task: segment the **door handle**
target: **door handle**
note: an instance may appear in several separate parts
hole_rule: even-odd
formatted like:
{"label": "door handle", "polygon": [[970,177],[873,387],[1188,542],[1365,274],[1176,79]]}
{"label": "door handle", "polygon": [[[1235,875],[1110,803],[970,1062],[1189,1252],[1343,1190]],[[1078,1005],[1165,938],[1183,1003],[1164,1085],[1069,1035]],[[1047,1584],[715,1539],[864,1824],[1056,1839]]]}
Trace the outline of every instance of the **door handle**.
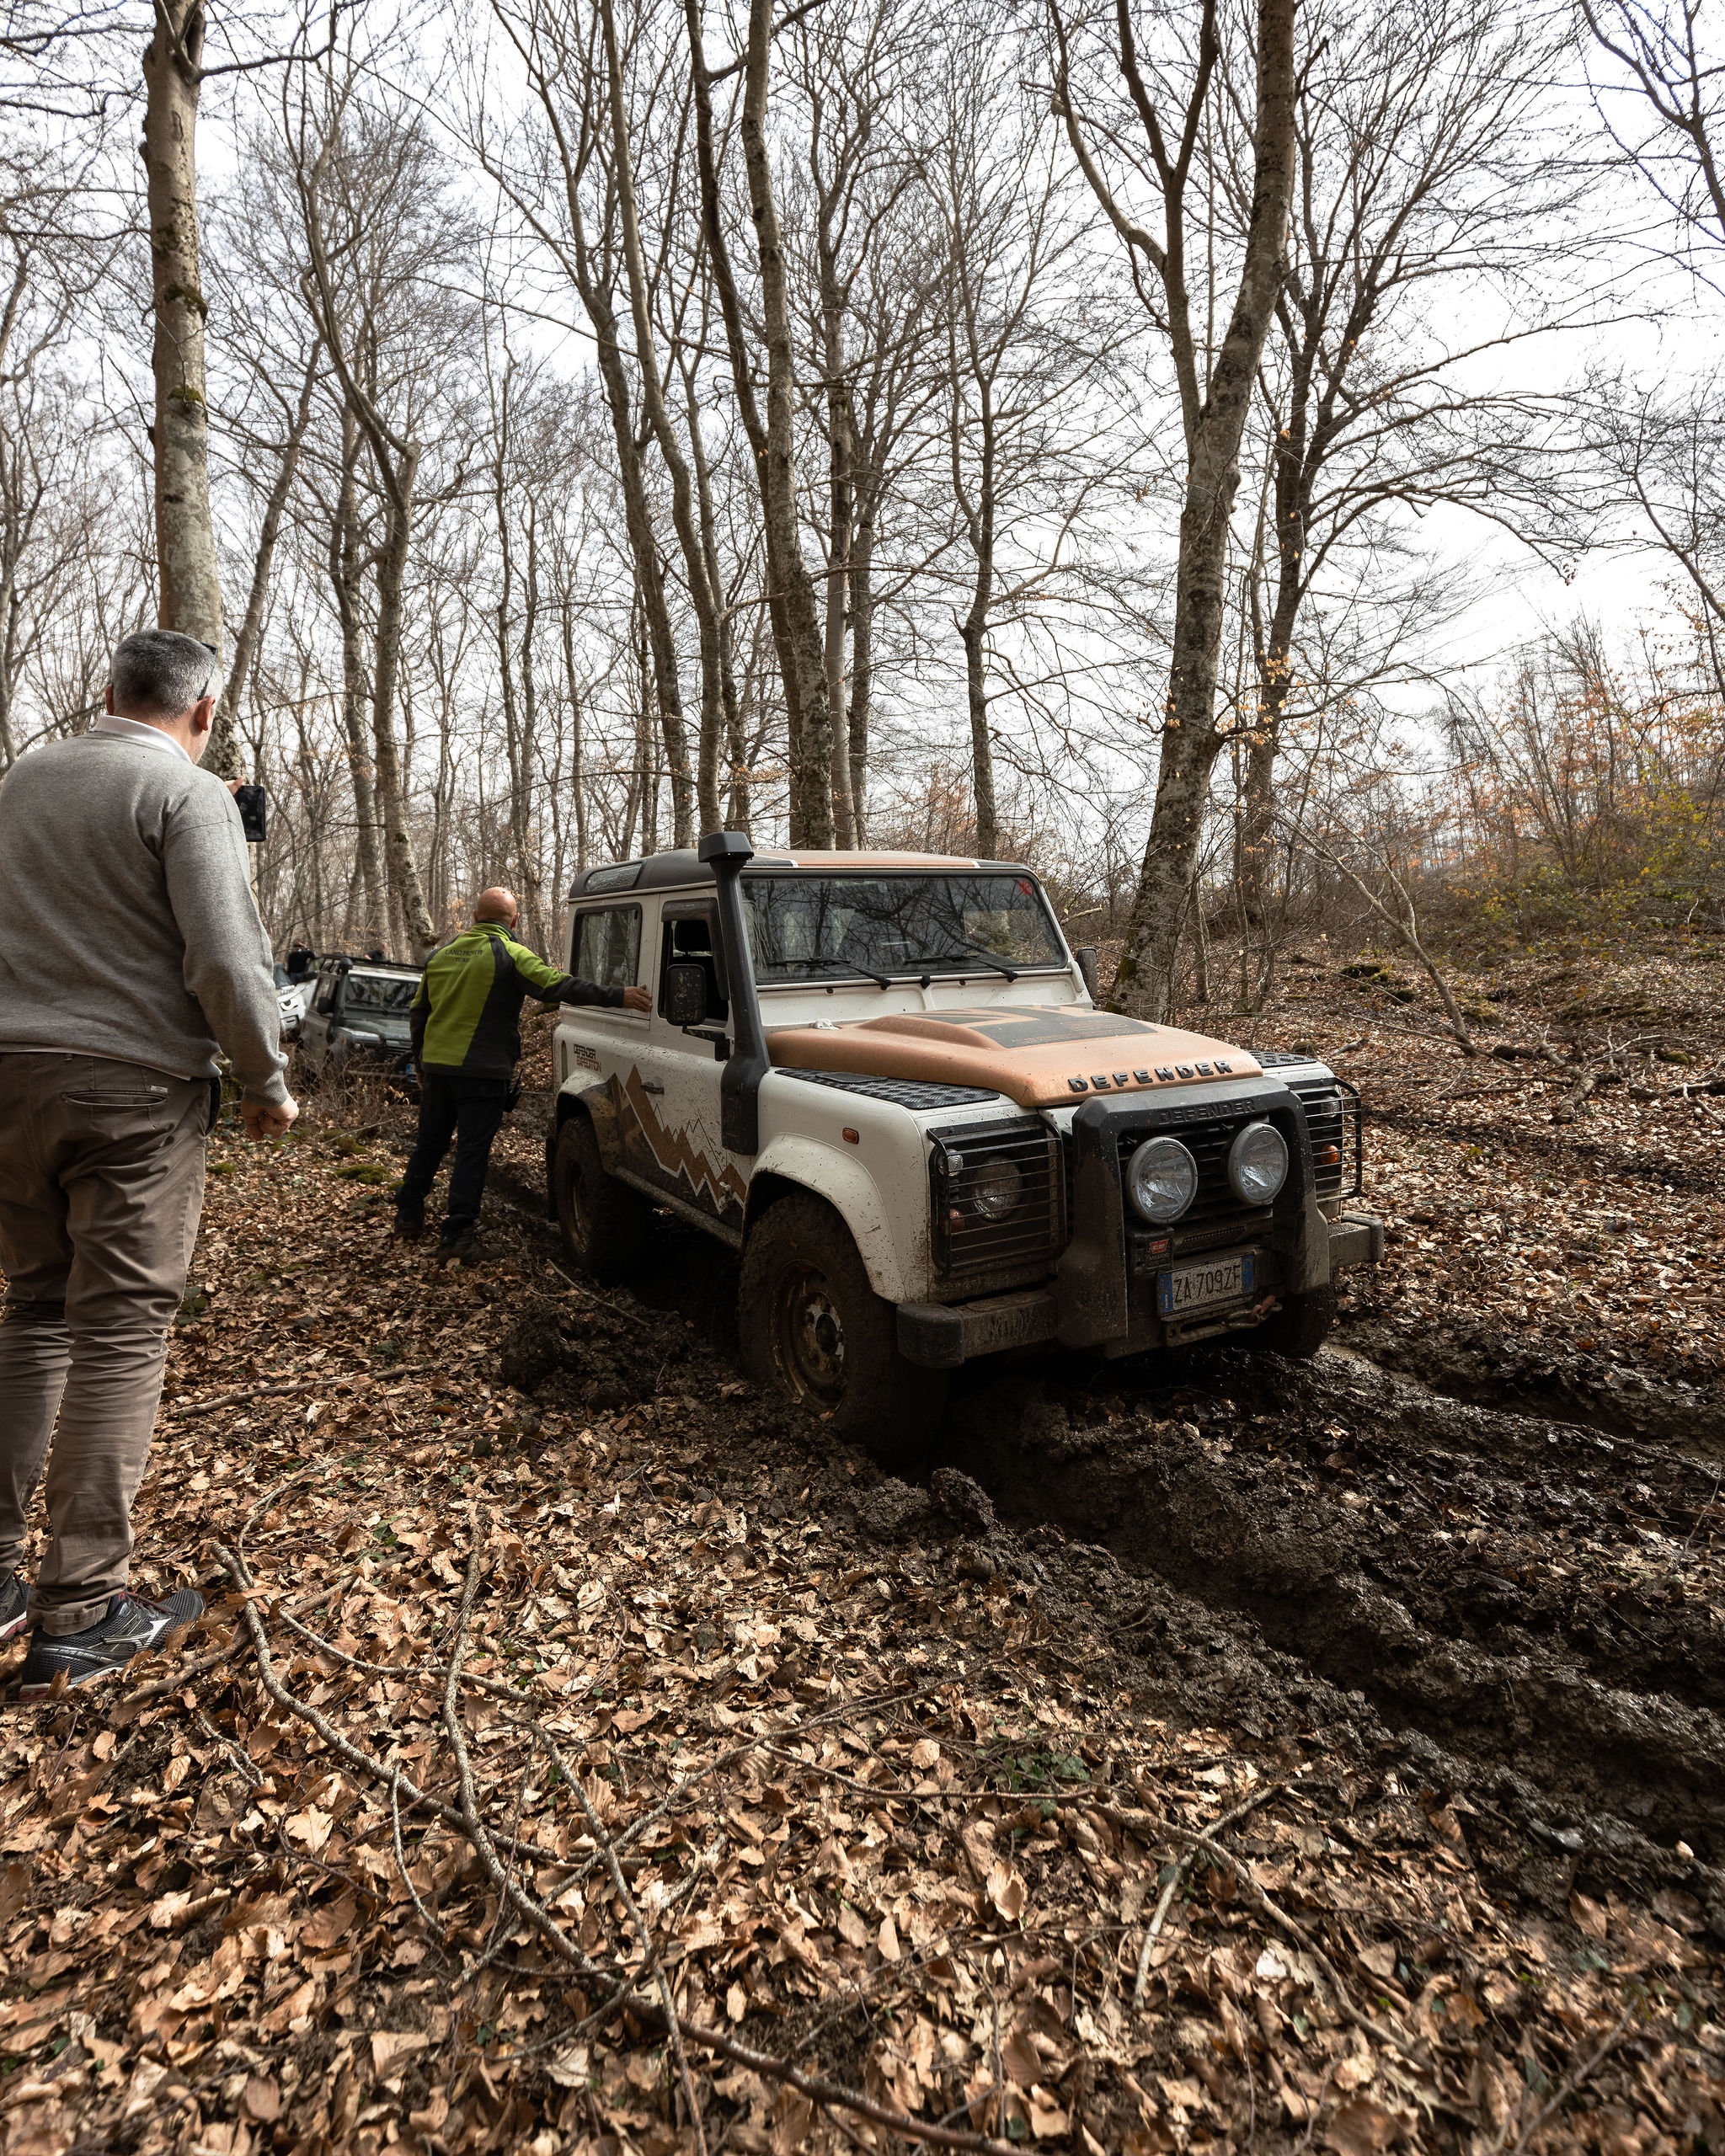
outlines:
{"label": "door handle", "polygon": [[665,1089],[664,1084],[656,1081],[643,1080],[641,1088],[644,1093],[656,1095],[663,1095]]}

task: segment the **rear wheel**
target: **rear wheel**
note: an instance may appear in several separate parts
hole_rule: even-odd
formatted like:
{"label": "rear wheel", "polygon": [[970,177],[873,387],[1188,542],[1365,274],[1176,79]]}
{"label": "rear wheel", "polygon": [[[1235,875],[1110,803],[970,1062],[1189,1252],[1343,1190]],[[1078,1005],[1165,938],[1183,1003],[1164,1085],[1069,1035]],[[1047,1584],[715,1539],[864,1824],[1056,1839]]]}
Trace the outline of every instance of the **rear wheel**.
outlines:
{"label": "rear wheel", "polygon": [[1258,1329],[1252,1343],[1294,1359],[1308,1360],[1314,1357],[1332,1328],[1337,1311],[1336,1291],[1332,1285],[1303,1294],[1287,1295],[1276,1312]]}
{"label": "rear wheel", "polygon": [[592,1124],[585,1113],[571,1113],[560,1131],[554,1157],[553,1178],[558,1220],[566,1249],[576,1266],[606,1283],[619,1279],[640,1261],[648,1232],[649,1209],[641,1197],[605,1171]]}
{"label": "rear wheel", "polygon": [[908,1363],[897,1348],[895,1310],[873,1292],[852,1238],[834,1208],[809,1194],[797,1193],[774,1204],[750,1230],[742,1257],[739,1292],[739,1323],[743,1365],[755,1380],[776,1388],[831,1419],[836,1432],[860,1444],[885,1465],[906,1465],[926,1447],[938,1425],[945,1399],[946,1376]]}

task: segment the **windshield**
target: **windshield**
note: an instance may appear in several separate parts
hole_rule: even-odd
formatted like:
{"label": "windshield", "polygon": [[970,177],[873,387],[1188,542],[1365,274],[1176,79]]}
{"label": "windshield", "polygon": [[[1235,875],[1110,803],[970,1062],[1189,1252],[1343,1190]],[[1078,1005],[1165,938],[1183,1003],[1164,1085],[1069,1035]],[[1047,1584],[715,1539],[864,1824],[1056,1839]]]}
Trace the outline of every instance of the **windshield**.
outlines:
{"label": "windshield", "polygon": [[355,970],[347,973],[344,1006],[344,1012],[406,1017],[419,987],[418,977],[411,975],[370,974]]}
{"label": "windshield", "polygon": [[1065,963],[1060,937],[1044,899],[1031,878],[999,873],[867,875],[855,873],[829,876],[777,875],[744,878],[743,890],[756,976],[763,982],[853,974],[989,973]]}

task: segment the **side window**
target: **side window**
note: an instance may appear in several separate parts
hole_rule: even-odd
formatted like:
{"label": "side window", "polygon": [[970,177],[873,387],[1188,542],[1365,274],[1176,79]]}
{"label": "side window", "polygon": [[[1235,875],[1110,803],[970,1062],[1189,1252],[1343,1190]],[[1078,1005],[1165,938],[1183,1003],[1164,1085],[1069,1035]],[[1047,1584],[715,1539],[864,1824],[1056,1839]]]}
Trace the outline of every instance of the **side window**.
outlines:
{"label": "side window", "polygon": [[332,1007],[337,983],[334,976],[326,976],[318,986],[314,1006],[320,1013],[328,1013]]}
{"label": "side window", "polygon": [[579,914],[576,920],[571,971],[577,977],[604,986],[629,986],[638,983],[643,914],[638,905],[594,910]]}

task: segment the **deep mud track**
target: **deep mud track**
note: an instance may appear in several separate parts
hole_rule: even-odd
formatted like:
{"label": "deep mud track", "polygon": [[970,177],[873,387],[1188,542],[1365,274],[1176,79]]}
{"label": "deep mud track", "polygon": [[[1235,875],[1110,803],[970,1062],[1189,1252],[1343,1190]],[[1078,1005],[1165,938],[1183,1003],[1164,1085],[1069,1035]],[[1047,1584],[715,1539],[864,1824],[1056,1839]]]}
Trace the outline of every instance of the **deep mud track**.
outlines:
{"label": "deep mud track", "polygon": [[[1033,1580],[1047,1625],[1109,1644],[1119,1679],[1163,1716],[1238,1731],[1249,1743],[1328,1748],[1454,1799],[1474,1818],[1470,1836],[1502,1890],[1562,1914],[1571,1890],[1693,1893],[1716,1941],[1725,1941],[1725,1412],[1718,1397],[1630,1373],[1525,1358],[1513,1343],[1412,1334],[1373,1317],[1345,1330],[1309,1364],[1220,1348],[1120,1364],[1053,1356],[960,1373],[941,1433],[921,1476],[830,1485],[868,1539],[900,1545],[957,1543],[960,1577],[997,1570]],[[670,1233],[638,1294],[692,1321],[717,1358],[734,1351],[734,1272],[697,1239]],[[958,1470],[988,1494],[993,1520],[957,1521],[935,1493],[941,1468]]]}
{"label": "deep mud track", "polygon": [[1487,1833],[1500,1827],[1500,1858],[1541,1900],[1599,1870],[1646,1890],[1678,1883],[1694,1892],[1725,1939],[1725,1607],[1718,1449],[1697,1417],[1690,1448],[1456,1400],[1342,1347],[1306,1365],[1226,1353],[1152,1370],[1059,1362],[994,1378],[956,1397],[937,1456],[980,1483],[1044,1582],[1045,1597],[1088,1603],[1126,1660],[1184,1713],[1263,1737],[1314,1738],[1406,1764],[1429,1786],[1468,1797]]}

